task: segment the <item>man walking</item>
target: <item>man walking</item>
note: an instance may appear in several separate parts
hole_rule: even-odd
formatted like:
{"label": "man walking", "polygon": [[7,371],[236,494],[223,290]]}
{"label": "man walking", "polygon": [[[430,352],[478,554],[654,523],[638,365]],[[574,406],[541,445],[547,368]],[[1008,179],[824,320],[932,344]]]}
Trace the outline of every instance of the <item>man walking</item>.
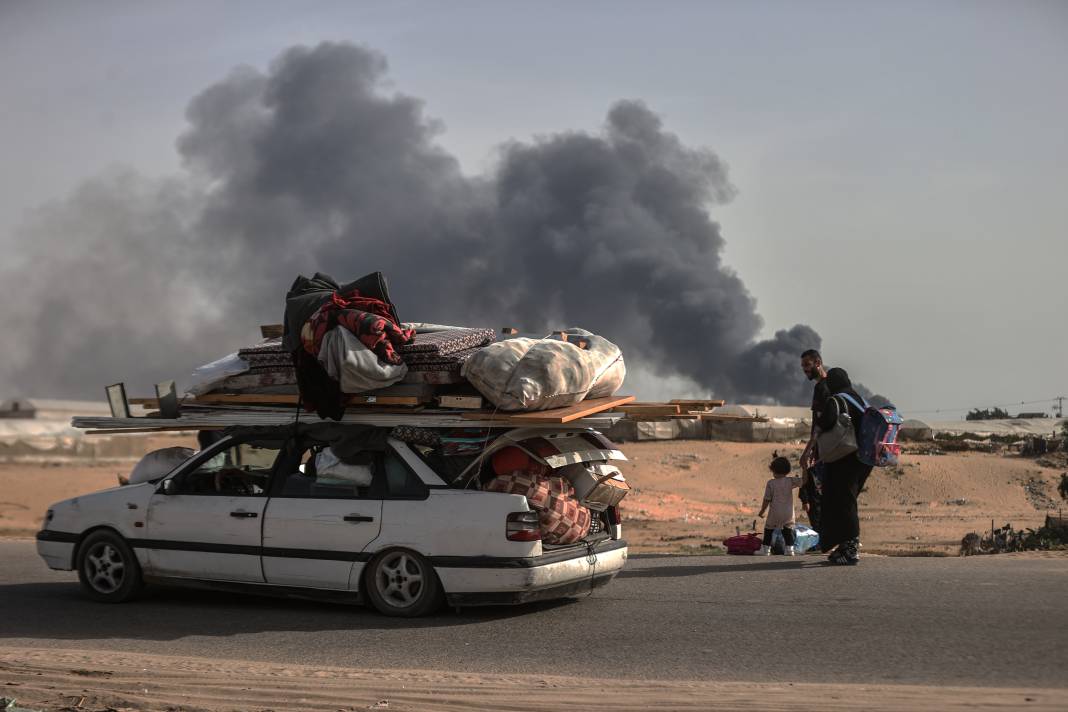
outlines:
{"label": "man walking", "polygon": [[816,349],[808,349],[801,354],[801,367],[807,378],[815,383],[811,407],[813,415],[810,439],[800,459],[800,464],[803,470],[807,471],[815,463],[817,429],[815,423],[815,415],[820,409],[830,394],[826,385],[827,371],[823,364],[821,354]]}

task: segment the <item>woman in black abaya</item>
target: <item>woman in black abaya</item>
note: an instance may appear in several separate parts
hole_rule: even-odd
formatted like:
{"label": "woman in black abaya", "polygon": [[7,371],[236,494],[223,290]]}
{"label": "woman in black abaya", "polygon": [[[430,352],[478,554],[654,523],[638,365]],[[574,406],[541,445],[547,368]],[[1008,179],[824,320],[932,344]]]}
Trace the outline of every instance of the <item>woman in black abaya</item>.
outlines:
{"label": "woman in black abaya", "polygon": [[[857,499],[860,489],[873,467],[861,463],[855,452],[834,462],[825,463],[825,475],[822,485],[822,506],[819,531],[821,548],[824,553],[830,552],[829,561],[835,564],[850,565],[858,563],[859,523]],[[835,395],[845,393],[861,404],[864,400],[853,388],[847,372],[840,368],[832,368],[827,373],[826,381],[828,396],[815,415],[816,426],[825,433],[834,427],[842,408],[847,408],[859,443],[860,436],[861,410],[844,398]]]}

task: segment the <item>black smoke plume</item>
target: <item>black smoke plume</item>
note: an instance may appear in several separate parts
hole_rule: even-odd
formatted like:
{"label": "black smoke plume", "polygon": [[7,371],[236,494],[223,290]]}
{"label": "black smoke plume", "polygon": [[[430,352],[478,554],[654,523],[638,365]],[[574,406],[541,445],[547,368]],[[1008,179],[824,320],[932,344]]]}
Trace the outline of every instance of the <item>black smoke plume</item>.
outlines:
{"label": "black smoke plume", "polygon": [[387,91],[385,57],[355,45],[330,43],[287,50],[265,72],[242,67],[196,96],[187,107],[188,129],[176,143],[186,170],[164,181],[129,173],[109,174],[87,183],[70,198],[43,208],[16,238],[15,257],[0,272],[9,286],[2,319],[6,345],[0,376],[5,389],[33,395],[97,397],[106,383],[124,379],[135,392],[254,341],[258,324],[280,322],[285,291],[296,274],[323,270],[344,281],[379,268],[387,274],[400,315],[405,320],[520,327],[534,332],[578,324],[620,343],[632,369],[691,380],[698,391],[737,401],[807,403],[811,390],[798,369],[800,351],[821,346],[819,335],[801,324],[756,343],[763,323],[741,278],[721,261],[725,238],[709,212],[735,195],[725,165],[711,150],[684,146],[641,101],[621,101],[609,109],[604,127],[596,133],[576,131],[502,145],[496,167],[488,175],[469,177],[435,140],[442,126],[425,116],[419,100]]}

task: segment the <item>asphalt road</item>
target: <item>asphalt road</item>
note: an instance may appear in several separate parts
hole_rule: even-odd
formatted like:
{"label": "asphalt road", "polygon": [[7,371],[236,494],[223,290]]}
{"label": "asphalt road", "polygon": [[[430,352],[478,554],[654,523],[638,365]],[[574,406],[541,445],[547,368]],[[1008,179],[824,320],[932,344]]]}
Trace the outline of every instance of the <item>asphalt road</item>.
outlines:
{"label": "asphalt road", "polygon": [[82,597],[74,573],[48,571],[29,541],[0,541],[0,645],[111,650],[369,668],[439,669],[488,673],[527,673],[675,679],[1068,687],[1068,558],[1024,559],[1009,557],[931,558],[867,558],[856,568],[826,567],[819,557],[633,557],[616,581],[585,598],[511,608],[469,609],[414,621],[389,619],[362,607],[174,589],[152,589],[139,601],[118,605],[97,604]]}

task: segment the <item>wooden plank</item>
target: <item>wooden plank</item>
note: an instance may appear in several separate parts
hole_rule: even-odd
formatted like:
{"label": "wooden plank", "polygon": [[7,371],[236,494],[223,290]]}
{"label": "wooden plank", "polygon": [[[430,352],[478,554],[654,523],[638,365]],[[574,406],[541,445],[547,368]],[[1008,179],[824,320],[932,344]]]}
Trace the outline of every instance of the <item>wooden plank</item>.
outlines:
{"label": "wooden plank", "polygon": [[284,326],[280,324],[274,324],[270,325],[260,325],[261,336],[264,338],[277,338],[283,336]]}
{"label": "wooden plank", "polygon": [[419,398],[422,403],[432,403],[438,390],[435,385],[424,383],[398,383],[390,386],[361,394],[359,395],[394,396],[407,396]]}
{"label": "wooden plank", "polygon": [[366,414],[370,415],[381,414],[409,414],[425,412],[425,406],[421,405],[409,406],[393,406],[375,405],[357,406],[349,405],[344,412],[352,414]]}
{"label": "wooden plank", "polygon": [[144,434],[168,432],[192,432],[202,430],[225,430],[227,426],[183,426],[181,427],[156,427],[113,429],[102,429],[86,430],[85,435],[139,434]]}
{"label": "wooden plank", "polygon": [[[415,405],[433,402],[436,386],[419,382],[418,384],[397,384],[368,393],[350,396],[349,404],[366,404],[370,402],[369,395],[376,398],[375,403],[383,405]],[[233,394],[217,393],[203,395],[194,399],[181,401],[187,404],[227,404],[231,405],[246,404],[297,405],[298,394]],[[129,404],[151,407],[159,407],[157,398],[130,398]]]}
{"label": "wooden plank", "polygon": [[709,399],[705,400],[699,399],[673,399],[668,402],[672,404],[677,404],[681,406],[701,406],[704,408],[711,408],[723,406],[726,402],[723,400],[715,400]]}
{"label": "wooden plank", "polygon": [[139,405],[153,407],[158,407],[158,399],[155,397],[146,397],[144,398],[129,398],[127,402],[131,405]]}
{"label": "wooden plank", "polygon": [[395,406],[419,406],[425,402],[422,398],[415,396],[395,396],[366,394],[368,395],[355,395],[349,396],[347,403],[350,405],[372,405]]}
{"label": "wooden plank", "polygon": [[637,403],[632,403],[616,407],[616,410],[629,414],[657,416],[677,415],[680,414],[680,406],[671,404]]}
{"label": "wooden plank", "polygon": [[299,399],[299,395],[287,394],[207,394],[194,398],[190,403],[195,404],[199,403],[212,404],[265,404],[296,405]]}
{"label": "wooden plank", "polygon": [[705,414],[699,414],[700,419],[707,421],[724,421],[747,422],[767,422],[768,418],[760,416],[746,416],[709,413]]}
{"label": "wooden plank", "polygon": [[473,395],[442,395],[437,397],[439,406],[443,408],[472,409],[477,410],[483,408],[483,400],[481,396]]}
{"label": "wooden plank", "polygon": [[564,424],[588,416],[604,412],[633,401],[635,396],[615,396],[595,399],[588,399],[574,405],[562,408],[541,411],[517,412],[492,412],[482,411],[462,414],[463,419],[502,422],[519,425],[528,424]]}
{"label": "wooden plank", "polygon": [[[246,405],[288,405],[297,406],[299,395],[279,394],[206,394],[188,402],[193,405],[200,404]],[[417,396],[384,396],[368,394],[349,396],[346,402],[350,405],[361,405],[416,406],[421,404],[425,401]]]}

